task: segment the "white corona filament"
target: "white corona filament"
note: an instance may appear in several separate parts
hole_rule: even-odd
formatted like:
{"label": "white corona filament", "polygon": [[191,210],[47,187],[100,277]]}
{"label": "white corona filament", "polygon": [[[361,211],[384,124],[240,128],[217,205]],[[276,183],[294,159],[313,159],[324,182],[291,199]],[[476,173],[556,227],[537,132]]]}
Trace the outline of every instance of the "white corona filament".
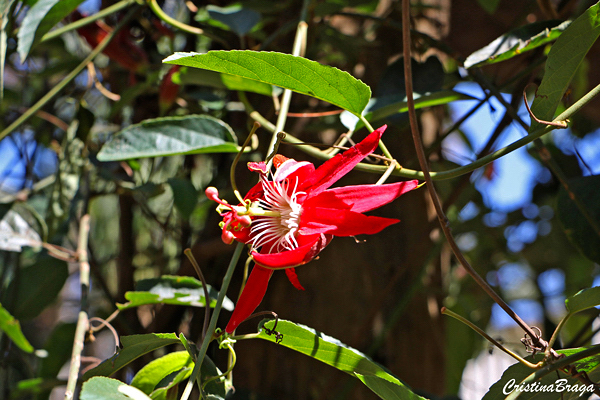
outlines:
{"label": "white corona filament", "polygon": [[302,210],[302,206],[297,202],[297,196],[306,192],[297,192],[298,179],[296,177],[296,182],[292,191],[288,193],[289,184],[287,180],[276,182],[263,179],[264,198],[259,200],[259,205],[266,210],[276,212],[278,216],[257,217],[253,222],[251,226],[251,245],[255,249],[270,243],[269,253],[274,251],[278,252],[286,250],[292,250],[298,247],[296,236],[299,227]]}

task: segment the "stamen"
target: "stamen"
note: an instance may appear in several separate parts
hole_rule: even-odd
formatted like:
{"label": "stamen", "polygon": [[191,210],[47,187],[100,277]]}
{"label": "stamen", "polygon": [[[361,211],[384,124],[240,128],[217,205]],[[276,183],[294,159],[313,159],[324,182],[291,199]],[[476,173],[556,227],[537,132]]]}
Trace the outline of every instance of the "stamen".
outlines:
{"label": "stamen", "polygon": [[287,179],[282,181],[271,181],[261,178],[264,192],[264,198],[259,200],[259,205],[266,210],[275,212],[275,216],[256,217],[251,227],[251,244],[254,249],[269,245],[268,252],[289,250],[293,250],[299,246],[296,237],[299,227],[302,211],[302,207],[297,200],[299,195],[304,195],[304,192],[297,192],[298,182],[297,177],[293,189],[289,192],[289,182]]}

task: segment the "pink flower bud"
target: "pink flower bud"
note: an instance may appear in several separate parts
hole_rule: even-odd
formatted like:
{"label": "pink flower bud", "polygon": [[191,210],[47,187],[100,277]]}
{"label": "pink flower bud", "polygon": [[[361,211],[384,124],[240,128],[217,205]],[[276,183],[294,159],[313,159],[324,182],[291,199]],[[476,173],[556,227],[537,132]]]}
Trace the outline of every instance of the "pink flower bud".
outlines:
{"label": "pink flower bud", "polygon": [[221,200],[219,198],[219,193],[217,188],[213,187],[207,187],[205,191],[205,195],[206,195],[208,199],[212,200],[218,203],[221,203]]}

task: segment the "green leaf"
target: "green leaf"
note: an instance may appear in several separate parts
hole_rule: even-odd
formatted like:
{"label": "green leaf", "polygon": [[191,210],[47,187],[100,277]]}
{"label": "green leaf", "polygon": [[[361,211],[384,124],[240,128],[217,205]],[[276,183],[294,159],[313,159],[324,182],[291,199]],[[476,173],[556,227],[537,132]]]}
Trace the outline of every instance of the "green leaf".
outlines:
{"label": "green leaf", "polygon": [[243,8],[241,4],[224,7],[209,5],[206,8],[211,18],[224,24],[239,36],[243,36],[250,32],[254,26],[260,22],[261,14],[249,8]]}
{"label": "green leaf", "polygon": [[152,333],[154,334],[148,334],[124,336],[120,338],[122,347],[117,353],[110,358],[104,361],[96,367],[86,372],[82,378],[82,382],[96,376],[109,376],[116,372],[136,359],[144,355],[162,347],[173,344],[180,343],[178,337],[173,333],[165,334]]}
{"label": "green leaf", "polygon": [[17,34],[18,40],[17,50],[20,56],[21,62],[24,62],[32,48],[38,43],[44,34],[45,34],[59,22],[77,8],[84,0],[38,0],[29,10],[26,15]]}
{"label": "green leaf", "polygon": [[[234,389],[230,381],[225,378],[222,373],[208,356],[205,357],[200,369],[200,376],[203,382],[205,392],[209,394],[209,399],[217,400],[226,398],[232,393]],[[182,344],[190,356],[195,357],[198,353],[198,349],[194,343],[187,340],[183,333],[180,333],[179,337]],[[214,377],[220,377],[216,379],[211,379]]]}
{"label": "green leaf", "polygon": [[7,288],[7,292],[13,296],[14,306],[11,310],[12,314],[19,320],[24,320],[34,318],[53,302],[59,293],[67,279],[69,274],[66,262],[49,256],[40,256],[32,266],[26,267],[21,269],[19,279],[14,279]]}
{"label": "green leaf", "polygon": [[[559,219],[569,240],[575,245],[584,256],[597,263],[600,263],[600,238],[565,189],[561,186],[557,199],[557,211]],[[598,201],[600,194],[600,175],[595,175],[575,178],[568,181],[569,188],[586,210],[596,224],[600,224],[600,204]]]}
{"label": "green leaf", "polygon": [[242,77],[201,69],[184,67],[173,75],[172,80],[181,85],[199,85],[212,87],[220,89],[227,89],[235,91],[243,91],[256,93],[272,97],[273,93],[280,92],[281,89],[266,83],[248,79]]}
{"label": "green leaf", "polygon": [[[367,106],[363,115],[371,123],[386,118],[395,114],[406,112],[408,109],[405,96],[387,96],[378,98],[372,98]],[[451,90],[442,90],[437,92],[421,94],[414,93],[414,99],[415,109],[440,105],[447,104],[453,101],[466,100],[473,100],[474,97],[458,92]],[[342,123],[350,130],[358,130],[364,126],[363,122],[353,115],[347,112],[343,112],[340,117]]]}
{"label": "green leaf", "polygon": [[[204,307],[206,303],[202,283],[193,277],[181,276],[170,276],[166,275],[159,278],[141,280],[136,283],[136,291],[132,292],[126,292],[125,297],[130,302],[123,304],[117,304],[118,309],[123,310],[149,304],[166,304],[199,307]],[[209,297],[211,298],[210,306],[214,308],[219,293],[212,286],[208,286]],[[225,310],[232,311],[234,307],[233,302],[226,297],[223,302],[223,307]]]}
{"label": "green leaf", "polygon": [[148,157],[155,157],[186,154],[238,152],[237,140],[231,127],[222,121],[209,116],[196,115],[181,117],[167,117],[147,120],[139,124],[130,126],[113,136],[102,148],[98,155],[98,161],[114,161]]}
{"label": "green leaf", "polygon": [[173,192],[174,204],[184,220],[188,220],[194,210],[198,200],[198,193],[193,184],[188,179],[170,178],[168,182]]}
{"label": "green leaf", "polygon": [[152,400],[164,400],[177,399],[173,396],[177,393],[169,395],[170,391],[172,394],[172,388],[176,386],[191,375],[193,369],[185,367],[168,375],[158,384],[158,388],[152,392],[150,396]]}
{"label": "green leaf", "polygon": [[[181,351],[177,352],[173,352],[152,361],[139,370],[131,382],[131,385],[141,390],[145,393],[149,395],[156,389],[158,384],[166,377],[174,372],[178,372],[183,369],[194,365],[190,356],[186,351]],[[189,368],[189,373],[185,374],[187,378],[191,373],[191,368]]]}
{"label": "green leaf", "polygon": [[11,388],[10,399],[31,398],[33,394],[37,395],[36,398],[49,398],[52,389],[58,386],[64,386],[64,381],[57,379],[31,378],[32,379],[27,379],[17,382],[14,388]]}
{"label": "green leaf", "polygon": [[28,342],[21,329],[19,321],[16,319],[0,304],[0,330],[5,332],[8,337],[22,350],[28,353],[32,353],[34,350],[33,346]]}
{"label": "green leaf", "polygon": [[79,398],[82,400],[128,400],[132,399],[137,400],[150,400],[152,399],[138,389],[115,379],[103,377],[94,377],[83,384]]}
{"label": "green leaf", "polygon": [[[285,320],[277,320],[276,331],[283,335],[282,339],[279,344],[309,356],[356,377],[360,380],[375,393],[383,399],[424,399],[414,393],[402,382],[368,357],[355,349],[349,347],[337,340],[313,329]],[[273,329],[275,319],[260,323],[258,337],[276,343],[276,338],[274,334],[269,335],[264,328]]]}
{"label": "green leaf", "polygon": [[489,14],[493,14],[496,10],[500,2],[500,0],[477,0],[480,6]]}
{"label": "green leaf", "polygon": [[[168,354],[148,364],[138,372],[130,384],[149,394],[153,400],[163,400],[167,398],[167,394],[169,390],[190,376],[194,365],[191,359],[190,354],[186,351],[182,351]],[[204,388],[205,392],[223,398],[232,388],[224,377],[209,381]],[[200,375],[203,382],[222,374],[209,357],[205,356],[203,363],[200,370]],[[181,335],[182,342],[187,340]],[[197,354],[197,349],[194,347],[194,354]]]}
{"label": "green leaf", "polygon": [[[505,399],[508,393],[503,392],[511,389],[510,382],[514,382],[515,386],[535,371],[520,363],[516,363],[505,370],[501,378],[491,386],[489,390],[483,398],[483,400],[496,400]],[[580,398],[580,392],[569,392],[565,391],[561,392],[555,390],[545,392],[539,391],[521,392],[519,399],[551,400],[570,399],[575,399]],[[589,375],[591,380],[595,381],[598,374],[598,367],[600,364],[600,356],[597,355],[579,360],[571,364],[580,372],[585,372]],[[550,389],[549,385],[556,384],[557,379],[566,379],[568,385],[576,385],[580,388],[585,386],[577,379],[565,374],[561,371],[558,377],[556,372],[549,373],[536,382],[539,386],[544,385]],[[583,348],[571,349],[558,350],[557,352],[566,356],[573,355],[585,349]],[[544,358],[543,354],[538,354],[534,357],[528,356],[526,359],[534,363],[541,361]]]}
{"label": "green leaf", "polygon": [[590,288],[584,289],[574,295],[569,297],[565,300],[565,304],[568,310],[571,314],[587,309],[598,306],[600,306],[600,287],[594,287]]}
{"label": "green leaf", "polygon": [[[568,86],[584,58],[600,34],[600,2],[588,9],[580,16],[562,33],[549,52],[542,81],[536,93],[531,109],[534,115],[540,120],[551,121],[560,102],[563,97]],[[539,123],[532,121],[529,132],[533,132],[538,129]]]}
{"label": "green leaf", "polygon": [[550,20],[537,22],[514,29],[499,37],[486,46],[468,56],[464,63],[465,68],[469,68],[492,64],[509,59],[526,52],[556,40],[571,23],[571,21],[564,21]]}
{"label": "green leaf", "polygon": [[211,70],[229,74],[277,86],[326,101],[347,110],[356,115],[360,114],[367,104],[371,94],[370,88],[362,82],[346,72],[303,58],[281,53],[232,50],[234,51],[210,51],[206,54],[194,53],[176,53],[163,60],[164,63],[180,65]]}

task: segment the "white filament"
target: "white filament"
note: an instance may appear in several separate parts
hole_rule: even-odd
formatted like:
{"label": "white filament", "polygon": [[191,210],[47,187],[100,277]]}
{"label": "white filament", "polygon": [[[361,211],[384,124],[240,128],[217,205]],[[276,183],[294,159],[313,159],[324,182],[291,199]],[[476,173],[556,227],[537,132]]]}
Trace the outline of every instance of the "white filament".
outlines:
{"label": "white filament", "polygon": [[279,216],[273,216],[257,217],[253,222],[251,226],[251,243],[254,250],[271,242],[269,253],[296,249],[298,245],[296,238],[299,227],[302,211],[302,207],[297,200],[298,195],[305,194],[305,192],[297,192],[298,178],[296,178],[296,182],[292,191],[288,194],[289,183],[287,180],[279,181],[269,181],[263,179],[264,198],[259,200],[259,205],[266,210],[275,212]]}

